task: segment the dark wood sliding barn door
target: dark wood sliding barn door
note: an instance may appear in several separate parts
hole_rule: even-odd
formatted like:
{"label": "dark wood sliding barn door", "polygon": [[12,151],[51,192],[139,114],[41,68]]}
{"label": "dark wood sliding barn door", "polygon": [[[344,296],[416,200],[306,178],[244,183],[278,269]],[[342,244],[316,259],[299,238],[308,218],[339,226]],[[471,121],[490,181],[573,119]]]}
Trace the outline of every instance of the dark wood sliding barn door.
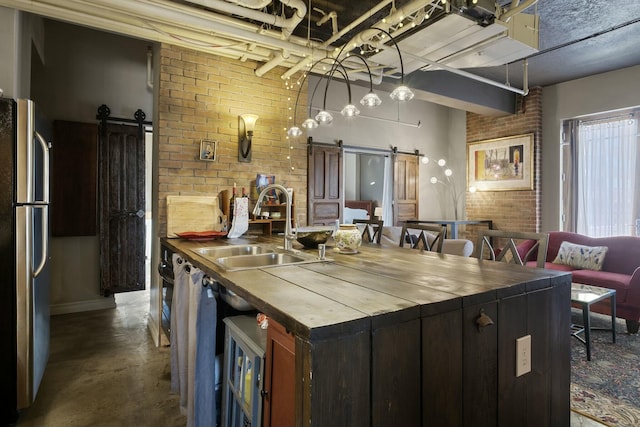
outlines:
{"label": "dark wood sliding barn door", "polygon": [[145,288],[145,152],[144,139],[137,126],[102,123],[99,135],[100,139],[99,156],[99,195],[100,229],[101,293],[106,296],[114,293],[141,290]]}

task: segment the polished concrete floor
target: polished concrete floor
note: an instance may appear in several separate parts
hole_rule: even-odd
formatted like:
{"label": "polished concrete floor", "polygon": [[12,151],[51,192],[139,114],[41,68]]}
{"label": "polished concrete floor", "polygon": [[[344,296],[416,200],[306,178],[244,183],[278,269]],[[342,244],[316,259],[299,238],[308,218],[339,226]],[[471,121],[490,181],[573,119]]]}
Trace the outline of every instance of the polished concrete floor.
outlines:
{"label": "polished concrete floor", "polygon": [[113,426],[150,427],[177,427],[186,425],[186,418],[180,414],[178,396],[170,394],[170,352],[168,347],[155,347],[146,325],[149,302],[148,292],[143,291],[116,295],[116,309],[53,316],[51,320],[51,347],[49,361],[35,404],[21,413],[17,425],[21,427],[109,427]]}
{"label": "polished concrete floor", "polygon": [[[17,427],[181,427],[186,425],[186,418],[180,414],[178,396],[170,394],[170,353],[168,347],[155,347],[146,326],[146,320],[149,303],[148,292],[143,291],[116,295],[116,309],[54,316],[51,323],[51,352],[46,372],[35,404],[21,414]],[[599,427],[603,425],[572,412],[571,427]]]}

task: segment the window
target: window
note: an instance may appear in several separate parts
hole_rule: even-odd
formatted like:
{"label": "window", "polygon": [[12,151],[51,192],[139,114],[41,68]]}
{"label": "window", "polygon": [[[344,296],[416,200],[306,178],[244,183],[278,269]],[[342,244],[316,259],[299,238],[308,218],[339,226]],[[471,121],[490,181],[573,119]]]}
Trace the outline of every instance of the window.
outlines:
{"label": "window", "polygon": [[563,173],[564,182],[563,189],[564,212],[563,217],[564,229],[594,237],[618,235],[634,235],[640,232],[636,230],[639,214],[640,173],[638,140],[639,128],[636,110],[627,112],[572,120],[564,122]]}

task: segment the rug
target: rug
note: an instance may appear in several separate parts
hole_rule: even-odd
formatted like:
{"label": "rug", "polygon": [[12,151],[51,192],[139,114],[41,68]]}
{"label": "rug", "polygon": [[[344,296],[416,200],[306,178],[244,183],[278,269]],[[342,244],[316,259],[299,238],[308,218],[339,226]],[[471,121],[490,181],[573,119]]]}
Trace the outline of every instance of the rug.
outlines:
{"label": "rug", "polygon": [[[611,331],[591,331],[591,343],[592,361],[586,361],[586,347],[575,338],[571,338],[571,406],[573,410],[610,426],[640,426],[640,335],[627,335],[625,321],[618,319],[616,343],[612,343]],[[610,328],[610,317],[592,313],[592,327]],[[573,309],[572,314],[572,322],[581,323],[581,311]]]}

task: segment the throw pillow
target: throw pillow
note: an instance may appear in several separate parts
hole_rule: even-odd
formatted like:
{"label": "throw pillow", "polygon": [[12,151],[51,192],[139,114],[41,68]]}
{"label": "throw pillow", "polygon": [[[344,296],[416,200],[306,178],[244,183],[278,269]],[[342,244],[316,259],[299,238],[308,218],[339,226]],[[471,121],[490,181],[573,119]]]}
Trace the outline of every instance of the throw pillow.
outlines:
{"label": "throw pillow", "polygon": [[594,270],[598,271],[601,270],[608,247],[604,246],[597,246],[593,247],[576,244],[565,241],[563,241],[560,247],[557,255],[553,262],[557,264],[565,264],[576,268]]}

